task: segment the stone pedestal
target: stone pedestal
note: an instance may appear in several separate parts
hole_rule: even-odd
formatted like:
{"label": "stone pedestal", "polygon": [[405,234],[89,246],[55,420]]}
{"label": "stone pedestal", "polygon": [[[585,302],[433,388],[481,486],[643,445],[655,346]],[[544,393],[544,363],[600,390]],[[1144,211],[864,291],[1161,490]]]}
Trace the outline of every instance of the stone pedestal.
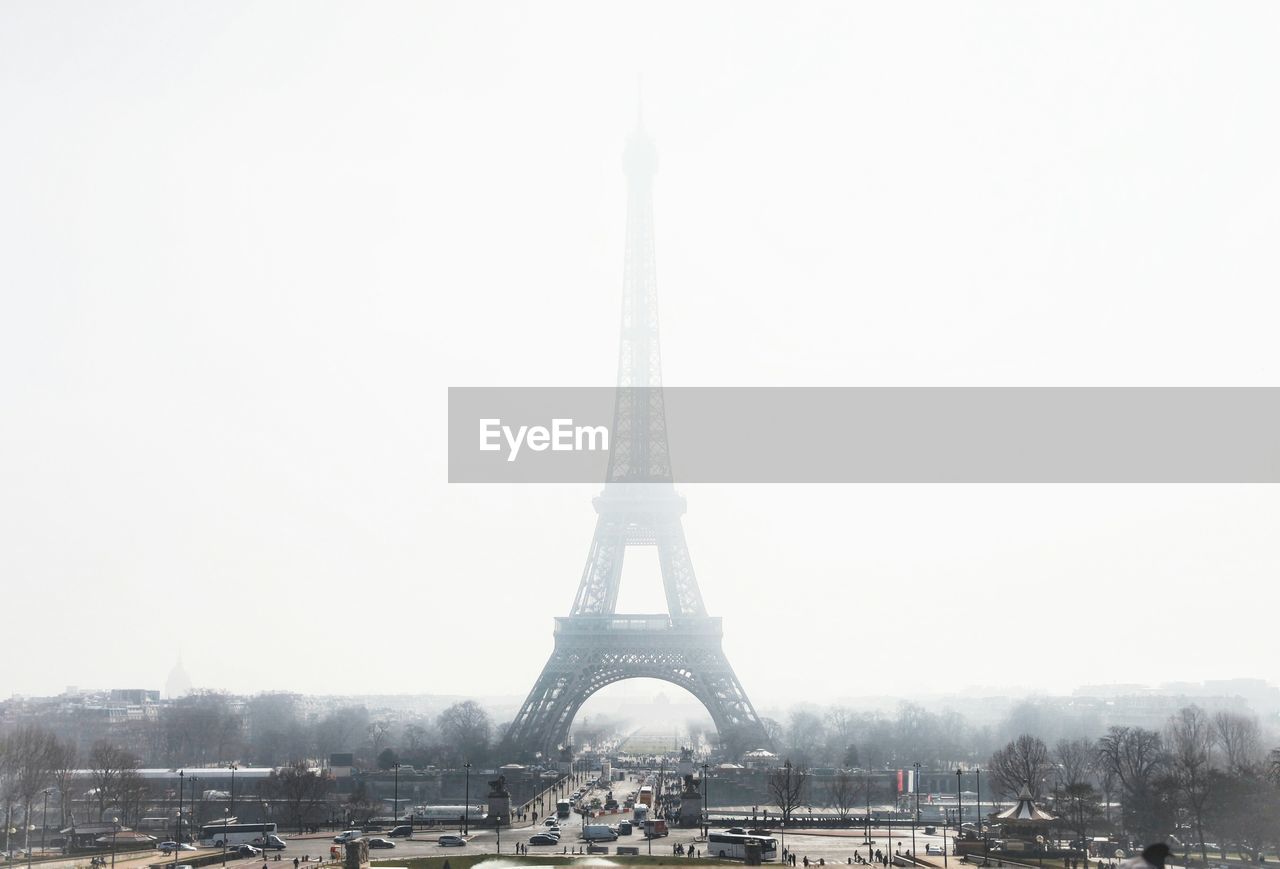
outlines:
{"label": "stone pedestal", "polygon": [[366,839],[361,838],[345,843],[344,869],[368,869],[369,863],[368,845]]}
{"label": "stone pedestal", "polygon": [[490,827],[494,825],[493,818],[501,816],[503,826],[510,826],[511,818],[512,801],[509,795],[495,795],[491,794],[488,798],[488,811],[489,819],[487,823]]}
{"label": "stone pedestal", "polygon": [[686,828],[692,828],[700,825],[702,814],[702,797],[699,792],[695,791],[689,793],[681,793],[680,800],[679,826]]}

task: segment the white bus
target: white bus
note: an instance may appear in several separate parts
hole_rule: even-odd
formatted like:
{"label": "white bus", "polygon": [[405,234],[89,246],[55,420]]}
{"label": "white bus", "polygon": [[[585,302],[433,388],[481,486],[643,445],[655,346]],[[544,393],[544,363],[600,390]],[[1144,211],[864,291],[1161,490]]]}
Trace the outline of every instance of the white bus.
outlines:
{"label": "white bus", "polygon": [[267,841],[277,833],[277,823],[242,823],[233,821],[229,823],[207,823],[200,828],[200,844],[204,847],[213,847],[234,846],[242,844],[254,844],[255,839]]}
{"label": "white bus", "polygon": [[761,860],[766,861],[776,859],[778,846],[775,838],[757,835],[720,832],[711,832],[708,837],[706,851],[708,856],[724,859],[746,859],[746,847],[748,843],[758,843],[761,848]]}
{"label": "white bus", "polygon": [[480,823],[487,819],[487,806],[473,804],[469,806],[457,805],[423,805],[413,806],[396,821],[410,821],[410,815],[415,823],[448,825],[459,821],[466,814],[468,823]]}

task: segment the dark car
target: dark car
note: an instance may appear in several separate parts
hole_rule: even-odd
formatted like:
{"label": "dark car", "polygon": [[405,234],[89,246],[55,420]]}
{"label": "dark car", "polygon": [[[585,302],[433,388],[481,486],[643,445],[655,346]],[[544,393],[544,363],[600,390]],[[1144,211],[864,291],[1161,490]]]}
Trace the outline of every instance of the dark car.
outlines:
{"label": "dark car", "polygon": [[255,857],[259,856],[263,853],[261,849],[249,844],[242,844],[235,848],[235,852],[241,857]]}
{"label": "dark car", "polygon": [[532,835],[528,842],[531,845],[553,845],[558,844],[559,838],[543,833]]}
{"label": "dark car", "polygon": [[396,843],[386,838],[375,837],[368,839],[367,843],[369,848],[374,849],[387,849],[396,847]]}
{"label": "dark car", "polygon": [[387,835],[391,837],[408,837],[412,835],[413,831],[413,827],[410,825],[399,825],[390,830]]}

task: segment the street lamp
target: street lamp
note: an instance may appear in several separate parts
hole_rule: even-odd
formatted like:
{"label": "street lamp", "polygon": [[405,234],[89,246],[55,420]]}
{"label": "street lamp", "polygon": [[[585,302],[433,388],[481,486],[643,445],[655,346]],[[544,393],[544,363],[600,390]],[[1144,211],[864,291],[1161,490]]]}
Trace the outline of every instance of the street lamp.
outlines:
{"label": "street lamp", "polygon": [[472,765],[468,760],[464,765],[466,772],[465,795],[463,817],[463,835],[468,835],[469,831],[469,782],[470,770]]}
{"label": "street lamp", "polygon": [[989,861],[989,842],[987,834],[987,830],[983,822],[983,815],[981,809],[981,792],[980,779],[981,771],[979,767],[975,767],[977,810],[977,818],[978,830],[983,839],[984,849],[984,855],[983,866],[988,865]]}
{"label": "street lamp", "polygon": [[47,815],[47,805],[49,796],[54,788],[45,788],[43,791],[42,823],[41,828],[41,844],[42,856],[46,855],[46,847]]}
{"label": "street lamp", "polygon": [[709,836],[710,815],[709,804],[709,800],[708,763],[702,764],[703,806],[704,827],[703,832],[704,837]]}
{"label": "street lamp", "polygon": [[[177,865],[181,842],[180,839],[175,839],[175,845],[173,853],[173,857],[174,869],[176,869]],[[179,809],[176,818],[176,825],[180,830],[181,826],[181,809]]]}
{"label": "street lamp", "polygon": [[223,809],[224,821],[224,830],[222,838],[222,865],[226,866],[227,855],[228,833],[229,817],[230,811],[226,808]]}
{"label": "street lamp", "polygon": [[[185,771],[180,769],[179,776],[180,780],[179,793],[179,803],[175,827],[175,837],[174,841],[179,844],[182,842],[182,811],[183,793],[185,789]],[[175,849],[175,865],[177,860],[177,849]]]}
{"label": "street lamp", "polygon": [[919,821],[919,787],[920,769],[921,765],[918,761],[913,764],[914,770],[913,787],[915,804],[913,813],[912,830],[912,859],[914,864],[916,858],[917,849],[916,838],[916,832]]}
{"label": "street lamp", "polygon": [[111,865],[112,869],[115,867],[115,863],[117,836],[119,829],[119,818],[112,815],[111,820],[113,825]]}
{"label": "street lamp", "polygon": [[234,791],[235,773],[238,767],[236,763],[233,762],[228,764],[231,773],[230,796],[229,802],[230,804],[230,812],[234,813],[235,809],[234,804]]}
{"label": "street lamp", "polygon": [[401,764],[397,762],[393,764],[394,774],[394,786],[393,809],[393,826],[397,825],[399,820],[398,815],[398,775]]}
{"label": "street lamp", "polygon": [[496,853],[501,854],[501,838],[500,840],[502,816],[499,814],[495,814],[495,828],[497,840]]}

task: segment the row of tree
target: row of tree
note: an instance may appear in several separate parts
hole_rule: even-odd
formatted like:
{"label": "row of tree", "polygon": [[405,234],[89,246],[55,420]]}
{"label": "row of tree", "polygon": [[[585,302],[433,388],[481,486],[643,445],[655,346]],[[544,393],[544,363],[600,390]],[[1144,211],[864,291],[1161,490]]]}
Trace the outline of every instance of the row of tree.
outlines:
{"label": "row of tree", "polygon": [[447,766],[465,757],[481,763],[489,759],[494,728],[489,716],[474,700],[455,703],[434,716],[414,715],[393,719],[389,714],[373,714],[364,705],[352,704],[317,714],[300,694],[274,693],[245,698],[214,692],[200,692],[163,705],[155,716],[121,722],[96,717],[91,710],[34,716],[26,723],[38,722],[83,758],[98,742],[107,742],[136,757],[143,767],[211,766],[237,761],[263,766],[282,766],[304,758],[327,758],[330,754],[352,752],[360,766],[371,766],[388,748],[406,764]]}
{"label": "row of tree", "polygon": [[[1266,848],[1280,846],[1280,750],[1263,751],[1263,737],[1255,718],[1230,712],[1211,714],[1192,704],[1175,713],[1162,730],[1113,725],[1099,738],[1059,738],[1051,748],[1040,736],[1023,732],[992,753],[983,771],[996,797],[1015,800],[1025,789],[1036,800],[1044,801],[1058,817],[1060,827],[1082,839],[1101,830],[1121,833],[1141,843],[1168,839],[1186,853],[1196,852],[1207,862],[1209,839],[1258,857]],[[873,800],[874,777],[870,773],[841,769],[819,779],[812,776],[806,763],[787,763],[770,774],[767,784],[771,799],[785,819],[801,804],[821,802],[843,817]],[[824,782],[820,793],[805,793],[817,781]],[[856,758],[856,747],[846,750],[846,761]]]}

